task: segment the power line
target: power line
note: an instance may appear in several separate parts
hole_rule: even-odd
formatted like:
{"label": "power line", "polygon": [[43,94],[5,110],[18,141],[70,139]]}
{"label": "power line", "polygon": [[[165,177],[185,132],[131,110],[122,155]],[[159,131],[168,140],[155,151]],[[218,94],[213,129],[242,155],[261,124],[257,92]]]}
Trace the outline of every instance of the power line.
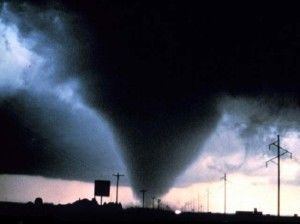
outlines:
{"label": "power line", "polygon": [[117,179],[116,192],[116,205],[118,202],[118,194],[119,182],[119,178],[125,175],[121,174],[117,173],[118,174],[113,174],[113,177],[114,175]]}
{"label": "power line", "polygon": [[[280,183],[281,185],[280,178],[280,159],[283,155],[288,154],[289,154],[291,159],[292,159],[292,153],[285,149],[280,146],[280,137],[281,136],[277,135],[277,141],[273,142],[274,143],[269,144],[269,150],[271,150],[272,146],[275,146],[277,149],[277,156],[274,157],[267,161],[266,162],[266,167],[268,167],[268,163],[272,162],[273,163],[277,165],[277,215],[280,216]],[[277,162],[273,161],[276,160],[277,160]]]}

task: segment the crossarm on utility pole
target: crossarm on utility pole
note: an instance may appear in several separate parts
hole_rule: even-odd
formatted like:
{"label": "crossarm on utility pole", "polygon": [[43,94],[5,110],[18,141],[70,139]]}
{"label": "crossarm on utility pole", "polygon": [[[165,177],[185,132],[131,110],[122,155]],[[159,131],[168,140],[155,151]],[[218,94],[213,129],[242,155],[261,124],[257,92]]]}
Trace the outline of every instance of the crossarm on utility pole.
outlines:
{"label": "crossarm on utility pole", "polygon": [[[268,167],[268,163],[272,162],[273,163],[277,165],[277,215],[280,216],[280,184],[281,186],[280,177],[280,159],[283,155],[288,154],[289,154],[291,159],[292,159],[292,153],[285,149],[280,146],[280,137],[281,136],[277,135],[277,141],[273,142],[274,143],[269,144],[269,150],[273,149],[270,147],[275,146],[277,150],[277,156],[274,157],[267,161],[266,162],[266,167]],[[277,162],[274,161],[277,160]]]}
{"label": "crossarm on utility pole", "polygon": [[119,182],[119,178],[125,175],[121,174],[117,173],[118,174],[113,174],[113,177],[114,175],[117,179],[116,190],[116,205],[118,202],[118,194]]}
{"label": "crossarm on utility pole", "polygon": [[[276,156],[272,158],[267,161],[266,162],[266,167],[268,167],[268,163],[272,162],[273,163],[277,165],[279,164],[277,163],[273,160],[278,159],[278,156],[277,156]],[[284,151],[286,152],[281,153],[279,156],[280,157],[286,154],[289,154],[291,159],[292,159],[292,153],[286,150]]]}

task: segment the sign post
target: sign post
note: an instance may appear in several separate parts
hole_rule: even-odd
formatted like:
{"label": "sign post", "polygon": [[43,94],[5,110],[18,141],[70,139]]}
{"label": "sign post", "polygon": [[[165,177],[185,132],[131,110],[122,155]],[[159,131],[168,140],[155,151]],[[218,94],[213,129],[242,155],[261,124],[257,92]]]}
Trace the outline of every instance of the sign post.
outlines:
{"label": "sign post", "polygon": [[108,197],[110,194],[110,181],[104,180],[95,180],[94,191],[94,197],[99,196],[100,196],[100,203],[102,206],[102,197],[104,196]]}

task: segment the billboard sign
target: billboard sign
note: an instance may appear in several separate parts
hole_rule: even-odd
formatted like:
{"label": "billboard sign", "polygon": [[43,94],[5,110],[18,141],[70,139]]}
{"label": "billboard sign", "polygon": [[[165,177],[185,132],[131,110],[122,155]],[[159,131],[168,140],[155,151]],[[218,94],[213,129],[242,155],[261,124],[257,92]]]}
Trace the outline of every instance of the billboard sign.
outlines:
{"label": "billboard sign", "polygon": [[109,196],[110,194],[110,181],[104,180],[95,180],[94,193],[95,196]]}

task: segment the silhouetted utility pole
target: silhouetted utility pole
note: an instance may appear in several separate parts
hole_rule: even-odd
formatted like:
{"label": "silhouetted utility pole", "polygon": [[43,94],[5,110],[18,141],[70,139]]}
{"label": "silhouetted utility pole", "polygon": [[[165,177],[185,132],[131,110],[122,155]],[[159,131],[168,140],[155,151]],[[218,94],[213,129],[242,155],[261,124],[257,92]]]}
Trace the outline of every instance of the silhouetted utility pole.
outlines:
{"label": "silhouetted utility pole", "polygon": [[[277,156],[276,156],[272,158],[266,162],[266,167],[268,167],[268,163],[271,162],[277,165],[277,201],[277,215],[280,216],[280,159],[283,155],[288,154],[289,154],[291,159],[292,159],[292,153],[285,149],[280,146],[280,137],[281,136],[277,135],[277,141],[273,142],[274,143],[269,144],[269,150],[271,150],[271,147],[274,146],[276,147],[277,151]],[[277,160],[277,164],[275,161],[273,160]]]}
{"label": "silhouetted utility pole", "polygon": [[227,194],[226,196],[227,191],[226,193],[227,188],[226,190],[227,185],[226,187],[227,179],[226,173],[224,173],[224,175],[221,179],[225,180],[224,181],[224,214],[226,214],[226,206],[227,200],[226,202],[227,198]]}
{"label": "silhouetted utility pole", "polygon": [[121,174],[117,173],[118,174],[113,174],[113,176],[117,177],[116,193],[116,205],[118,202],[118,194],[119,182],[119,178],[125,175]]}
{"label": "silhouetted utility pole", "polygon": [[160,208],[161,199],[157,199],[157,209],[161,209]]}
{"label": "silhouetted utility pole", "polygon": [[192,203],[192,211],[195,212],[195,202],[193,198]]}
{"label": "silhouetted utility pole", "polygon": [[154,210],[155,202],[155,197],[153,195],[152,200],[152,207]]}
{"label": "silhouetted utility pole", "polygon": [[199,194],[198,192],[197,199],[197,210],[199,214],[199,205],[200,207],[199,200]]}
{"label": "silhouetted utility pole", "polygon": [[145,203],[144,205],[145,199],[145,193],[148,191],[144,189],[140,190],[140,191],[142,194],[143,195],[142,198],[143,202],[142,200],[143,209],[144,207]]}
{"label": "silhouetted utility pole", "polygon": [[209,189],[207,189],[207,212],[209,212]]}

